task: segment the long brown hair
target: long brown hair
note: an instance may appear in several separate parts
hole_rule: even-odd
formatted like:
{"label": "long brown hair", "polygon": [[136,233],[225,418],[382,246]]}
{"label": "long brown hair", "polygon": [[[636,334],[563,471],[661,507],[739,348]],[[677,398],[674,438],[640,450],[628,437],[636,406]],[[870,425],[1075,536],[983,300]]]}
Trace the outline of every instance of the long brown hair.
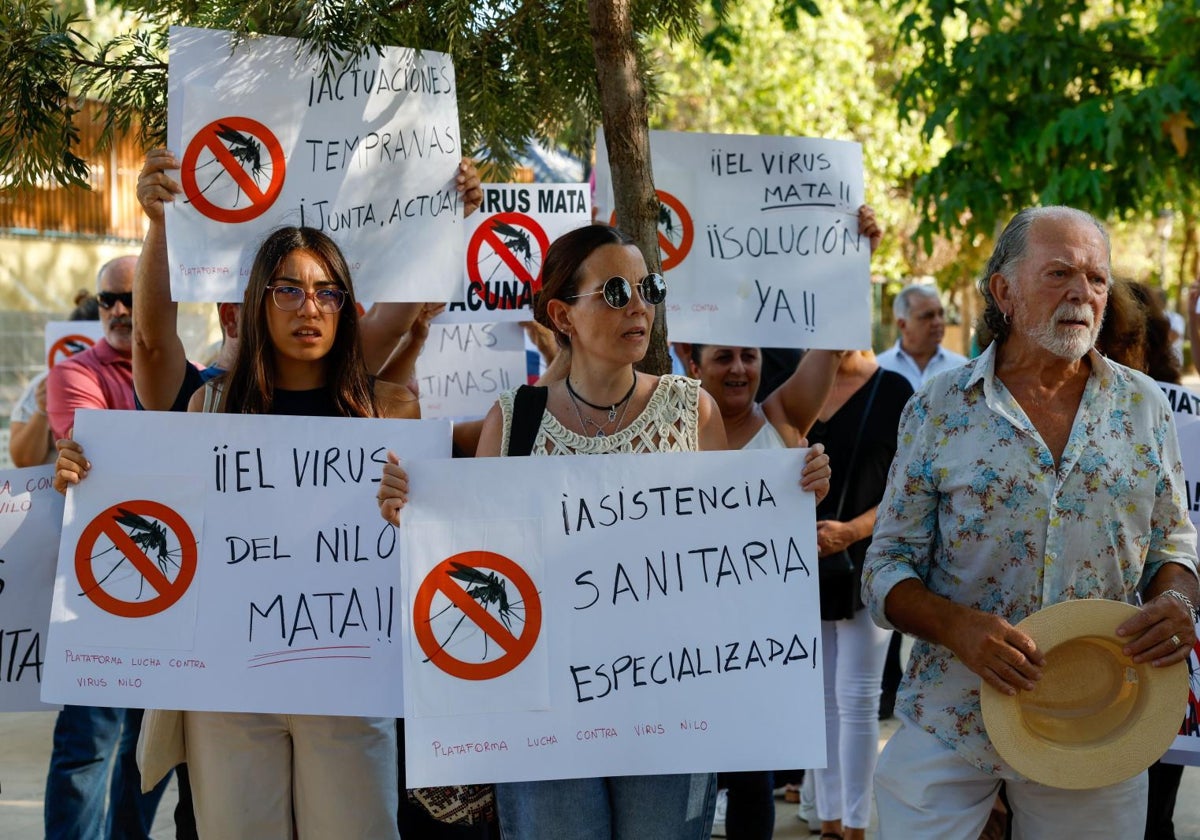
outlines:
{"label": "long brown hair", "polygon": [[326,387],[340,416],[372,417],[376,415],[371,382],[366,370],[359,334],[357,305],[348,267],[340,250],[330,237],[318,230],[307,227],[285,227],[273,231],[260,246],[254,260],[244,295],[239,322],[239,346],[234,362],[226,377],[228,383],[225,410],[236,413],[257,414],[271,413],[277,373],[266,321],[266,306],[270,305],[268,286],[281,262],[294,251],[305,250],[320,262],[330,278],[348,295],[340,311],[334,343],[323,361],[327,367]]}

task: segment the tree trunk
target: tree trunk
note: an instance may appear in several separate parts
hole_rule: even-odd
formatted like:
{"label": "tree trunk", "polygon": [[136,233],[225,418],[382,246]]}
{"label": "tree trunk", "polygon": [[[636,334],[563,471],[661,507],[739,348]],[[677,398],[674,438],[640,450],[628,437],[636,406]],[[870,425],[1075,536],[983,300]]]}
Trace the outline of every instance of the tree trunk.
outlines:
{"label": "tree trunk", "polygon": [[[638,66],[635,36],[632,24],[630,0],[589,0],[588,5],[601,111],[610,167],[618,225],[636,240],[652,273],[661,271],[657,224],[659,206],[653,182],[650,157],[647,100]],[[658,306],[649,349],[639,368],[644,372],[662,374],[670,371],[671,365],[666,342],[665,306]]]}

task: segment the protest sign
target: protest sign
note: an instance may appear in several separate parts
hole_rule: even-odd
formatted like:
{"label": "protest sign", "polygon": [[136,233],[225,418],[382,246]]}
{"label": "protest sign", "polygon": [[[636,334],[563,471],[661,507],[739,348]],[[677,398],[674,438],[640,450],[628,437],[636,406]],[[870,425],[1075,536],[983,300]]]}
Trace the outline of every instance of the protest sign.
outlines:
{"label": "protest sign", "polygon": [[[1186,498],[1192,523],[1200,529],[1200,424],[1189,416],[1196,407],[1196,396],[1180,386],[1159,382],[1175,413],[1178,440],[1185,477]],[[1189,696],[1179,734],[1163,759],[1167,763],[1200,765],[1200,643],[1194,643],[1188,662],[1189,674]]]}
{"label": "protest sign", "polygon": [[93,466],[88,478],[70,492],[64,517],[42,697],[58,702],[121,707],[348,715],[397,715],[401,713],[399,553],[396,529],[381,519],[375,495],[388,449],[403,458],[449,456],[449,426],[446,422],[222,414],[80,411],[75,432]]}
{"label": "protest sign", "polygon": [[63,510],[63,497],[52,488],[53,466],[45,465],[23,469],[0,470],[0,711],[27,711],[53,708],[39,701],[54,574]]}
{"label": "protest sign", "polygon": [[328,232],[344,251],[359,296],[372,302],[446,300],[457,290],[463,262],[463,218],[455,181],[461,154],[454,69],[448,54],[388,46],[337,65],[331,77],[322,75],[320,58],[295,39],[262,36],[238,40],[229,32],[172,27],[170,34],[168,144],[180,157],[183,194],[167,207],[167,234],[173,299],[193,301],[240,300],[254,251],[268,232],[281,225],[306,225]]}
{"label": "protest sign", "polygon": [[450,417],[477,417],[485,415],[502,392],[525,383],[527,364],[523,328],[516,322],[490,324],[486,323],[443,324],[435,322],[430,325],[430,333],[418,362],[417,370],[422,416],[427,418]]}
{"label": "protest sign", "polygon": [[92,347],[104,334],[103,327],[99,321],[51,321],[46,323],[44,335],[46,367],[52,368],[59,362]]}
{"label": "protest sign", "polygon": [[466,220],[466,261],[464,283],[437,320],[444,322],[491,322],[532,320],[532,295],[540,289],[540,271],[548,245],[563,233],[592,222],[588,184],[484,184],[482,205],[479,210]]}
{"label": "protest sign", "polygon": [[1160,388],[1170,403],[1177,426],[1194,421],[1200,417],[1200,396],[1179,384],[1164,382],[1157,382]]}
{"label": "protest sign", "polygon": [[[461,460],[408,465],[413,494],[404,515],[406,773],[411,786],[632,774],[824,766],[824,711],[813,497],[798,488],[804,450]],[[797,726],[776,726],[781,707]]]}
{"label": "protest sign", "polygon": [[[864,200],[861,145],[850,142],[809,138],[704,134],[651,131],[650,142],[655,184],[660,202],[659,241],[668,287],[666,313],[672,340],[745,346],[865,349],[871,346],[870,246],[867,237],[858,235],[857,210]],[[612,181],[601,131],[597,137],[596,203],[600,220],[613,220]]]}

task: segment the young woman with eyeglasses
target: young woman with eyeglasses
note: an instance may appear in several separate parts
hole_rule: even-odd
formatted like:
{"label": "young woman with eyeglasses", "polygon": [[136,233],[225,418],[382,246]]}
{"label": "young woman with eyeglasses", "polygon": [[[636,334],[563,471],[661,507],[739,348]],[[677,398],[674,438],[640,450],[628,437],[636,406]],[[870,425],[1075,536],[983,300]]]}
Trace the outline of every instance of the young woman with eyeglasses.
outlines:
{"label": "young woman with eyeglasses", "polygon": [[[395,719],[269,714],[183,712],[183,731],[200,836],[225,838],[302,837],[397,837],[398,778]],[[271,233],[257,252],[244,296],[239,325],[240,344],[232,368],[192,396],[189,411],[315,416],[394,417],[415,397],[405,388],[369,377],[363,361],[353,287],[344,257],[329,236],[310,228],[287,227]]]}
{"label": "young woman with eyeglasses", "polygon": [[[640,373],[634,367],[648,350],[656,306],[665,300],[667,286],[661,276],[649,273],[642,255],[630,237],[613,226],[590,225],[560,236],[547,251],[542,270],[542,287],[535,304],[535,320],[551,330],[569,357],[565,376],[547,385],[545,410],[531,420],[538,425],[530,454],[547,455],[686,451],[726,449],[725,431],[713,400],[695,380],[673,375],[657,376]],[[710,831],[715,784],[711,773],[554,780],[495,785],[502,836],[525,840],[585,838],[706,838]],[[485,420],[476,455],[526,454],[509,450],[516,392],[504,393]],[[387,467],[381,494],[394,495],[398,506],[407,494],[399,488],[400,470]],[[825,465],[819,461],[805,480],[813,483]]]}

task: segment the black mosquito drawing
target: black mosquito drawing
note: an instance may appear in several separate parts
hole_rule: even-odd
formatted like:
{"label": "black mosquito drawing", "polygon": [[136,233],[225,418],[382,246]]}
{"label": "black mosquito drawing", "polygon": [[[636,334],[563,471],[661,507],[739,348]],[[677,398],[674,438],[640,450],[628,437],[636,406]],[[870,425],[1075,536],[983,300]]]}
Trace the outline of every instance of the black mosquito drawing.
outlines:
{"label": "black mosquito drawing", "polygon": [[[262,146],[254,137],[240,132],[222,123],[218,123],[217,137],[226,143],[232,157],[247,168],[255,183],[260,183],[260,178],[269,167],[269,162],[265,166],[262,161]],[[204,194],[228,173],[222,164],[219,171],[199,193]],[[236,209],[242,193],[241,185],[234,179],[237,192],[234,203]],[[216,157],[196,167],[197,171],[218,162]]]}
{"label": "black mosquito drawing", "polygon": [[[118,508],[119,515],[115,521],[129,530],[130,539],[148,554],[154,557],[163,574],[167,574],[170,566],[180,567],[174,556],[179,550],[168,550],[167,532],[165,526],[158,522],[152,522],[137,514],[122,508]],[[78,594],[86,595],[106,582],[129,558],[124,556],[92,587]],[[139,581],[137,600],[141,598],[146,579],[142,577]],[[117,548],[116,544],[92,556],[93,560]]]}
{"label": "black mosquito drawing", "polygon": [[667,205],[660,201],[658,212],[658,225],[670,241],[675,242],[678,240],[681,234],[681,230],[676,226],[674,217]]}
{"label": "black mosquito drawing", "polygon": [[[505,246],[515,255],[519,257],[526,267],[532,272],[534,265],[533,248],[529,233],[503,222],[497,221],[493,223],[493,231],[500,235]],[[502,259],[495,264],[486,280],[490,281],[504,263]]]}
{"label": "black mosquito drawing", "polygon": [[[523,623],[524,619],[519,613],[523,611],[522,601],[509,602],[505,580],[494,572],[484,573],[475,568],[456,562],[452,562],[453,571],[449,572],[449,576],[466,584],[466,593],[487,610],[494,604],[497,608],[497,616],[506,628],[511,631],[513,619]],[[447,637],[439,646],[439,652],[445,650],[467,617],[465,612],[457,621]],[[429,618],[430,623],[456,605],[451,603]],[[486,661],[488,649],[488,635],[484,633],[484,652],[481,661]]]}

